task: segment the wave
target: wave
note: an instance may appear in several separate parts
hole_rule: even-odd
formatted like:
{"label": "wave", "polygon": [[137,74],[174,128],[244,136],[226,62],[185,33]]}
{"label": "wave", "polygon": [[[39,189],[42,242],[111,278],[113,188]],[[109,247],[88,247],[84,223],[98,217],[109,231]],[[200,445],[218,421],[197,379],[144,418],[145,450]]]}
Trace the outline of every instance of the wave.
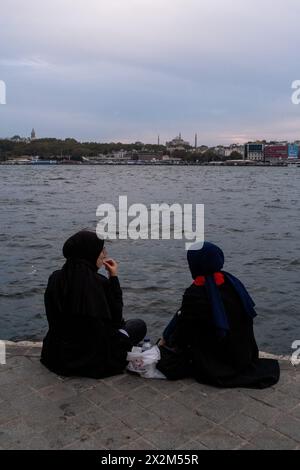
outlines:
{"label": "wave", "polygon": [[33,288],[26,290],[15,292],[9,293],[11,292],[0,292],[0,298],[15,299],[20,299],[33,296],[37,294],[43,294],[45,289],[45,287],[33,287]]}

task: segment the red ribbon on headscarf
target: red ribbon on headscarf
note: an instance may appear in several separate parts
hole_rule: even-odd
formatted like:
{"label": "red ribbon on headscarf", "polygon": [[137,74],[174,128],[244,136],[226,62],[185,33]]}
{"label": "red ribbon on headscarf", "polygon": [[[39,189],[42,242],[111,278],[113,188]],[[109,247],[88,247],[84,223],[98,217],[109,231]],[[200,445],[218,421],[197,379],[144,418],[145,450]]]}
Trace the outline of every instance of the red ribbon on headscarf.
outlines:
{"label": "red ribbon on headscarf", "polygon": [[[224,274],[220,272],[217,272],[213,274],[216,285],[219,286],[224,284],[225,280]],[[195,279],[193,284],[197,286],[204,286],[206,281],[205,280],[205,276],[199,276]]]}

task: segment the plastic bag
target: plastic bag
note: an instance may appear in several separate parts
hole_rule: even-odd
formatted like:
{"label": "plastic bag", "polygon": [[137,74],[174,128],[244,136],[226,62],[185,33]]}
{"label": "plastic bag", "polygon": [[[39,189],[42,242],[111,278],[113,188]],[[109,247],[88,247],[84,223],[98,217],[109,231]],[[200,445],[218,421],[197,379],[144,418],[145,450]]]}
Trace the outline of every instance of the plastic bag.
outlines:
{"label": "plastic bag", "polygon": [[133,347],[131,352],[128,352],[127,357],[128,364],[126,369],[129,371],[137,374],[144,378],[151,379],[166,379],[165,375],[160,372],[156,367],[157,362],[160,360],[160,349],[156,346],[151,347],[153,348],[142,351],[142,348]]}

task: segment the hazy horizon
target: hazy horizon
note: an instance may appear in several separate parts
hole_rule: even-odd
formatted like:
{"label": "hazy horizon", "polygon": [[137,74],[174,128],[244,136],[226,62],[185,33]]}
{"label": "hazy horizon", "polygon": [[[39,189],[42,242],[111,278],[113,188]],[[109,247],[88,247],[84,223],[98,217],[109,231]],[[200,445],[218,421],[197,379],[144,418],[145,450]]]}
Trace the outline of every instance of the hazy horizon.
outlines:
{"label": "hazy horizon", "polygon": [[300,78],[300,71],[297,63],[300,4],[297,0],[245,0],[241,2],[234,0],[87,0],[55,0],[40,2],[36,0],[3,0],[1,7],[0,28],[0,80],[5,81],[7,89],[7,105],[0,105],[0,137],[29,136],[33,126],[38,137],[75,138],[80,141],[132,143],[138,141],[156,144],[158,133],[163,144],[181,132],[183,138],[193,145],[195,132],[198,134],[198,145],[241,143],[253,140],[285,140],[292,141],[300,139],[300,107],[291,104],[292,82]]}

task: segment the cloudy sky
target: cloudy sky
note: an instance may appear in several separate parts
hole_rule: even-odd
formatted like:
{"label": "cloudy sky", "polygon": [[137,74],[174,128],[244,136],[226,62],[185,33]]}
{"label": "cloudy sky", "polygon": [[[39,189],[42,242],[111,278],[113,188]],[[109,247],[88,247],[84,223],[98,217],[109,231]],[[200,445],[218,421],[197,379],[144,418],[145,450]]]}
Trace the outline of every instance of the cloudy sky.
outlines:
{"label": "cloudy sky", "polygon": [[80,140],[113,141],[129,142],[139,140],[156,143],[158,133],[162,142],[180,133],[190,142],[197,131],[199,143],[210,144],[240,142],[258,138],[300,140],[300,107],[291,103],[291,83],[300,78],[300,36],[299,32],[300,2],[295,0],[38,0],[1,0],[0,13],[0,79],[5,81],[7,88],[7,105],[0,105],[0,138],[16,134],[28,135],[34,126],[39,137],[74,137]]}

